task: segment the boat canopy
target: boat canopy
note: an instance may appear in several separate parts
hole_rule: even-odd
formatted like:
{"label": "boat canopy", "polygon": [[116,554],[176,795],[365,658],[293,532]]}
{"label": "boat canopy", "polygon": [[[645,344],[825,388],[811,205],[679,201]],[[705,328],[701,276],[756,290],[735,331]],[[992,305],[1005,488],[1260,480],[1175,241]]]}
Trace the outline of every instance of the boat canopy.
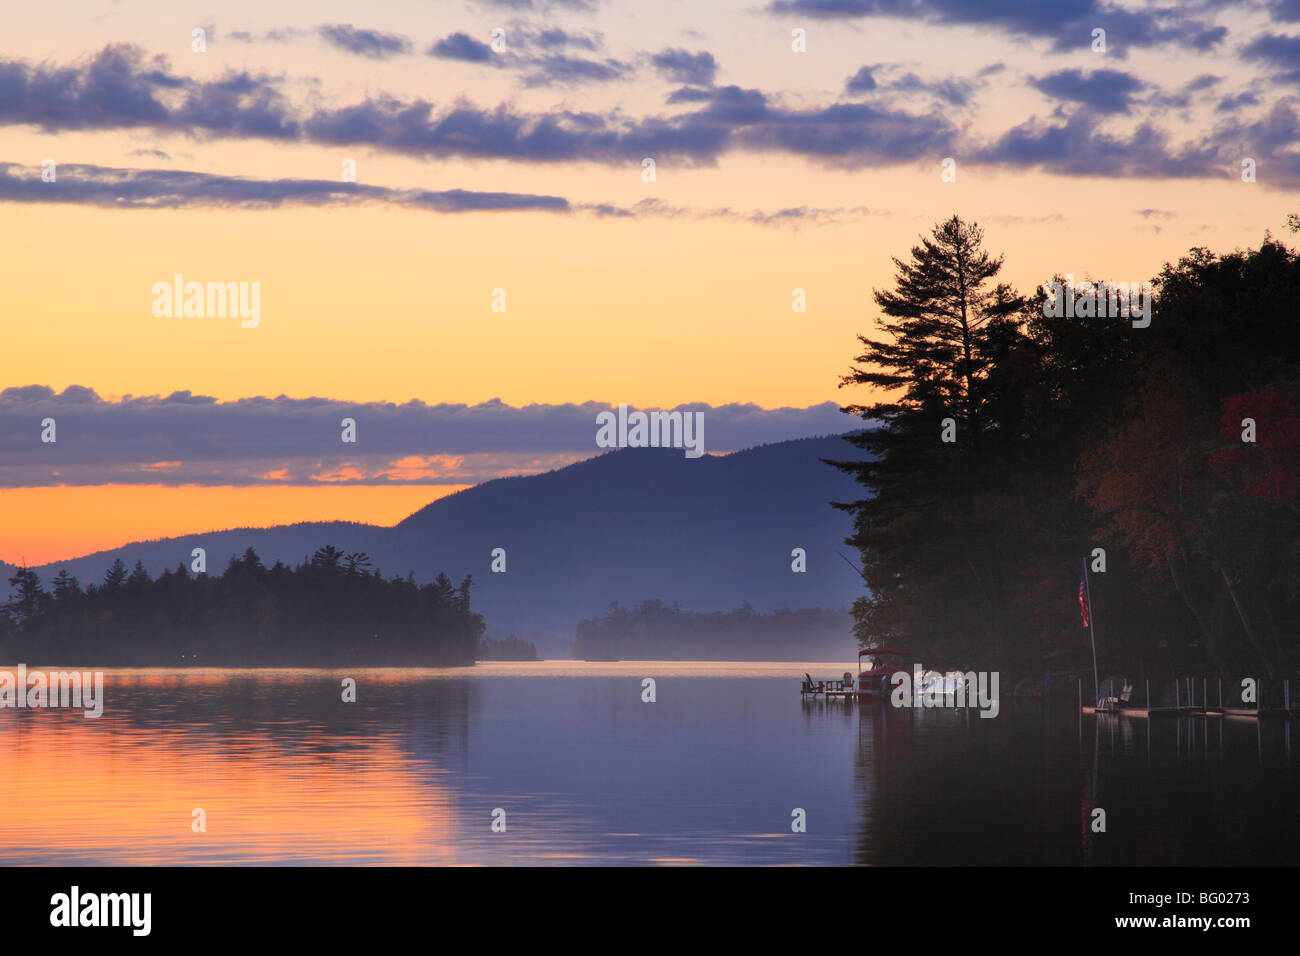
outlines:
{"label": "boat canopy", "polygon": [[859,660],[865,655],[885,654],[902,656],[906,656],[906,652],[888,648],[878,647],[866,648],[859,651],[858,656]]}

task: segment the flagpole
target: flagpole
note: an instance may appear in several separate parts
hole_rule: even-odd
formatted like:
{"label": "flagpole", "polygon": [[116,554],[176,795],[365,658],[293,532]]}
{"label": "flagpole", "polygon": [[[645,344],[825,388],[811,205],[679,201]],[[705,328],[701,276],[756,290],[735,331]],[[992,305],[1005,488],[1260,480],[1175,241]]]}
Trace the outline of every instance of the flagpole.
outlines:
{"label": "flagpole", "polygon": [[1100,703],[1099,690],[1099,683],[1095,643],[1095,634],[1093,613],[1091,603],[1090,582],[1088,578],[1087,558],[1083,557],[1083,578],[1085,585],[1086,598],[1088,610],[1088,620],[1092,650],[1094,673],[1094,701]]}

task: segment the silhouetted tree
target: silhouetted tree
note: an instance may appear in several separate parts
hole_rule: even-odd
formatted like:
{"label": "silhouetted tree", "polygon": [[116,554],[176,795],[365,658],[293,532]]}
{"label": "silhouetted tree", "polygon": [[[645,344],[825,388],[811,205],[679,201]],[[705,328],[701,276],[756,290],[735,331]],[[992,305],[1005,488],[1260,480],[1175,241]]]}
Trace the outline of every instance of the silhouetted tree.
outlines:
{"label": "silhouetted tree", "polygon": [[278,562],[268,570],[252,548],[231,559],[223,575],[191,577],[183,564],[153,580],[140,562],[129,575],[120,560],[111,568],[102,587],[83,590],[65,570],[55,578],[53,594],[46,594],[35,571],[20,568],[10,580],[13,594],[0,613],[0,633],[6,656],[20,659],[57,654],[81,664],[169,664],[179,662],[224,665],[439,664],[471,664],[484,630],[482,616],[470,610],[470,578],[454,589],[444,574],[433,584],[418,586],[412,577],[385,580],[379,572],[365,573],[366,556],[349,555],[350,572],[341,569],[342,552],[328,545],[295,569]]}

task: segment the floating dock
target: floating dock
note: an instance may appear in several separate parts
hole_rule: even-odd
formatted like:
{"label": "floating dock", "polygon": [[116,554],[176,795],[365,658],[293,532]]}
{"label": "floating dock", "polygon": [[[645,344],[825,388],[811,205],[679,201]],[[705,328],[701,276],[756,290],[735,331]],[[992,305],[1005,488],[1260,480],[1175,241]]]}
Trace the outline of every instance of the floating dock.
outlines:
{"label": "floating dock", "polygon": [[1105,714],[1141,718],[1164,716],[1183,716],[1224,717],[1253,719],[1261,717],[1288,717],[1300,712],[1300,708],[1292,705],[1288,678],[1282,681],[1283,707],[1264,707],[1224,706],[1223,700],[1222,679],[1216,681],[1218,692],[1218,706],[1208,706],[1208,679],[1201,678],[1201,701],[1197,703],[1194,679],[1189,677],[1174,680],[1175,702],[1173,706],[1151,706],[1150,681],[1145,681],[1147,707],[1141,707],[1132,705],[1127,698],[1134,689],[1126,684],[1120,698],[1115,696],[1113,678],[1109,684],[1107,695],[1098,697],[1096,705],[1085,705],[1083,701],[1082,678],[1078,683],[1080,712],[1090,714]]}
{"label": "floating dock", "polygon": [[1167,716],[1176,716],[1201,713],[1190,708],[1166,707],[1126,707],[1088,706],[1081,706],[1082,713],[1098,714],[1097,713],[1131,717],[1145,718]]}

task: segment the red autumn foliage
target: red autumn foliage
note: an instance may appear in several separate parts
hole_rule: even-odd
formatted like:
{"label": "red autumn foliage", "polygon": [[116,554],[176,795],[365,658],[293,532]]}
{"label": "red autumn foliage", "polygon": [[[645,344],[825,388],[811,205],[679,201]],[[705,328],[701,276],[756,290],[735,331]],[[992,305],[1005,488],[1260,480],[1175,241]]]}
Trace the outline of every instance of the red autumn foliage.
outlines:
{"label": "red autumn foliage", "polygon": [[[1300,416],[1294,404],[1275,389],[1264,388],[1224,398],[1222,405],[1220,439],[1232,443],[1216,451],[1210,459],[1210,464],[1221,478],[1235,483],[1255,497],[1295,503],[1300,495]],[[1252,443],[1242,441],[1243,420],[1248,418],[1255,421],[1256,440]]]}

